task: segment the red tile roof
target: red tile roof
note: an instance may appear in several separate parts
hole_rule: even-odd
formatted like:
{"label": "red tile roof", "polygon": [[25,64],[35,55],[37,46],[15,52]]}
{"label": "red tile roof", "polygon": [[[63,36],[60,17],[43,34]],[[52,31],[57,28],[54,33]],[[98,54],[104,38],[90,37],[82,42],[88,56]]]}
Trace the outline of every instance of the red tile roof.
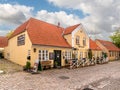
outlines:
{"label": "red tile roof", "polygon": [[101,50],[101,49],[96,43],[96,42],[91,39],[89,39],[90,45],[90,49],[95,50]]}
{"label": "red tile roof", "polygon": [[27,21],[21,25],[17,28],[16,29],[12,35],[11,35],[9,39],[25,31],[27,26],[29,22],[29,20]]}
{"label": "red tile roof", "polygon": [[120,49],[113,44],[113,43],[109,41],[101,40],[97,39],[96,41],[100,42],[102,45],[110,51],[120,51]]}
{"label": "red tile roof", "polygon": [[33,18],[30,18],[29,20],[17,28],[11,37],[13,37],[25,31],[26,30],[27,30],[29,37],[32,43],[32,44],[39,45],[55,46],[62,47],[66,47],[71,48],[71,47],[68,43],[63,37],[62,34],[64,29],[55,25],[48,23],[47,23],[43,21],[38,20]]}
{"label": "red tile roof", "polygon": [[8,39],[6,37],[0,36],[0,48],[3,48],[7,46],[8,44]]}
{"label": "red tile roof", "polygon": [[73,30],[74,32],[74,28],[75,29],[81,24],[76,24],[78,25],[71,26],[66,28],[64,34],[64,35],[72,33]]}

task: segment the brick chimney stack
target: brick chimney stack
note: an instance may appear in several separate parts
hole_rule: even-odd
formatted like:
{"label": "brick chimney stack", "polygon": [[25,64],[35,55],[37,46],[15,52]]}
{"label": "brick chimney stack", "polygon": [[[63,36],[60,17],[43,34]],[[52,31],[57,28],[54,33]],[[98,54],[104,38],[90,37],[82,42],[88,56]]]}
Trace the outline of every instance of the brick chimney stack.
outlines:
{"label": "brick chimney stack", "polygon": [[60,26],[60,22],[58,22],[58,29]]}

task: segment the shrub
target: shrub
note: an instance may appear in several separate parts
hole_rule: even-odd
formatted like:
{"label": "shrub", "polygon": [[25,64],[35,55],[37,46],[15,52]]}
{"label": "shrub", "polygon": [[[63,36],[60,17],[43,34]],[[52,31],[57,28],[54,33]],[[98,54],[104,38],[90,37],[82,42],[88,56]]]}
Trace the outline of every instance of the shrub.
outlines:
{"label": "shrub", "polygon": [[92,51],[93,50],[89,49],[88,54],[88,59],[90,59],[91,61],[92,57]]}
{"label": "shrub", "polygon": [[28,60],[26,63],[26,68],[27,70],[31,68],[31,64]]}

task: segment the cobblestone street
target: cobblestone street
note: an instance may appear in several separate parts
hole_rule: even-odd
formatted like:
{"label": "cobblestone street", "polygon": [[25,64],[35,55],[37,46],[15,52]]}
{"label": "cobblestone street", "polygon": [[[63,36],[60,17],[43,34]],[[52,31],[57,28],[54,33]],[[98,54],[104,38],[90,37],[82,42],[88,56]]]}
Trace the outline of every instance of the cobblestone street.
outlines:
{"label": "cobblestone street", "polygon": [[11,74],[13,73],[7,74],[1,74],[0,77],[0,90],[81,90],[84,88],[91,88],[94,90],[119,90],[120,86],[120,61],[115,61],[111,62],[107,63],[109,64],[105,64],[93,66],[81,68],[74,69],[70,70],[65,68],[60,69],[56,69],[46,70],[39,73],[41,74],[35,74],[33,75],[29,73],[23,72],[18,72]]}

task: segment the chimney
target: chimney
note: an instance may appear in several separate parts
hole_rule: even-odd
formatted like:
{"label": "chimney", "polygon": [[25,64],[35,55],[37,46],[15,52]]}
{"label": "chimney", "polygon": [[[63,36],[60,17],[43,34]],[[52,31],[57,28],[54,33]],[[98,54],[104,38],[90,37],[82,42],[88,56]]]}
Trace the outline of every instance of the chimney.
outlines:
{"label": "chimney", "polygon": [[60,26],[60,22],[58,22],[58,29]]}

